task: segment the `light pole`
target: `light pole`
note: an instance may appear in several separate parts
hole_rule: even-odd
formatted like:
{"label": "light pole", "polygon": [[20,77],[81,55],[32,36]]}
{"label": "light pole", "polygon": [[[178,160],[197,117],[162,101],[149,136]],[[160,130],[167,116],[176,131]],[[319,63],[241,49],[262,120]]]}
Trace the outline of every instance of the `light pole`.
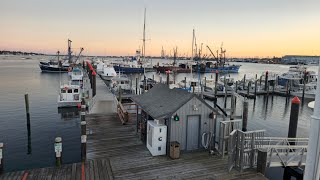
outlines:
{"label": "light pole", "polygon": [[309,180],[317,180],[319,179],[320,165],[319,167],[320,155],[320,61],[319,63],[318,75],[317,82],[317,87],[315,99],[314,113],[312,117],[311,115],[311,120],[309,134],[309,139],[307,157],[305,170],[304,175],[304,179]]}

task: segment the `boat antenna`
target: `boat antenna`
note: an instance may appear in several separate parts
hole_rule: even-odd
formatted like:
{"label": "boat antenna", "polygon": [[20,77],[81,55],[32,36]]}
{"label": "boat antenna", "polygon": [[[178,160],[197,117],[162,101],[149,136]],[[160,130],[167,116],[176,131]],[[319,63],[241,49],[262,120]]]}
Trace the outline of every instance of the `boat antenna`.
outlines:
{"label": "boat antenna", "polygon": [[[145,50],[146,52],[145,47],[146,49],[145,44],[145,40],[146,42],[145,35],[146,21],[146,9],[145,7],[144,14],[144,18],[143,33],[143,61],[145,64]],[[146,79],[145,76],[146,78],[145,71],[145,67],[143,67],[145,83],[146,85]]]}
{"label": "boat antenna", "polygon": [[193,54],[194,50],[194,43],[195,35],[195,31],[193,28],[193,34],[192,41],[192,45],[191,58],[191,79],[193,77],[192,70]]}
{"label": "boat antenna", "polygon": [[60,84],[59,89],[61,85],[61,72],[62,64],[59,58],[60,52],[58,49],[57,54],[58,61],[59,67],[59,77],[60,75],[59,80],[60,81],[59,84]]}

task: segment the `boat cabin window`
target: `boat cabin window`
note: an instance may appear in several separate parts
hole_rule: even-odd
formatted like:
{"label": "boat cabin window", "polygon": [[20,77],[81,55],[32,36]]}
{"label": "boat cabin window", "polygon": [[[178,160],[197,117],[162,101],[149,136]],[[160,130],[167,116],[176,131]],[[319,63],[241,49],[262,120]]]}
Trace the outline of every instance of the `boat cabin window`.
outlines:
{"label": "boat cabin window", "polygon": [[66,90],[62,89],[61,88],[61,93],[66,93]]}
{"label": "boat cabin window", "polygon": [[72,89],[68,89],[68,93],[72,93]]}
{"label": "boat cabin window", "polygon": [[78,89],[74,89],[74,93],[78,93]]}
{"label": "boat cabin window", "polygon": [[121,84],[125,84],[125,82],[123,81],[121,81]]}

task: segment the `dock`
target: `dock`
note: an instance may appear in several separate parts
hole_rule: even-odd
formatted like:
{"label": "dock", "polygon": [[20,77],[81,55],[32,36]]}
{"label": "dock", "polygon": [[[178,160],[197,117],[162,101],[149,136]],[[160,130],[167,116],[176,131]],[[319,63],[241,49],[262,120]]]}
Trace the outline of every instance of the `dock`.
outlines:
{"label": "dock", "polygon": [[228,163],[228,158],[222,158],[218,155],[211,155],[205,150],[201,150],[193,152],[182,153],[179,159],[172,160],[167,156],[159,156],[153,157],[140,139],[136,131],[136,116],[132,113],[126,125],[122,125],[120,118],[114,109],[116,101],[112,99],[112,95],[106,86],[100,86],[104,83],[97,79],[97,94],[94,105],[90,112],[86,117],[87,127],[86,125],[87,137],[87,161],[70,164],[65,164],[60,167],[51,167],[6,173],[0,176],[0,180],[33,179],[71,180],[98,179],[104,180],[121,179],[241,179],[245,180],[262,179],[266,179],[263,175],[257,174],[255,169],[247,169],[242,172],[232,169],[229,173],[227,169]]}

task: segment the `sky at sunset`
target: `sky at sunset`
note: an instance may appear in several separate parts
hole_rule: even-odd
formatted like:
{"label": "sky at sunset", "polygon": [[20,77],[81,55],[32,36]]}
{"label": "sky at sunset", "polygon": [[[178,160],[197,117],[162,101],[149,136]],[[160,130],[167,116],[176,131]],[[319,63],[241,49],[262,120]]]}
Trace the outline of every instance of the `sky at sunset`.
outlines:
{"label": "sky at sunset", "polygon": [[209,53],[204,46],[209,45],[214,50],[220,47],[222,42],[227,51],[226,56],[231,57],[253,57],[280,56],[288,54],[295,55],[320,55],[320,0],[314,0],[187,0],[48,0],[0,0],[0,50],[12,50],[31,51],[45,53],[54,53],[58,50],[66,53],[68,37],[72,40],[74,51],[79,51],[80,47],[85,47],[85,55],[133,55],[137,49],[142,46],[143,20],[144,8],[147,8],[146,36],[148,40],[146,44],[146,55],[160,56],[162,45],[168,55],[176,45],[179,55],[191,55],[192,29],[196,30],[197,44],[203,43],[203,54]]}

